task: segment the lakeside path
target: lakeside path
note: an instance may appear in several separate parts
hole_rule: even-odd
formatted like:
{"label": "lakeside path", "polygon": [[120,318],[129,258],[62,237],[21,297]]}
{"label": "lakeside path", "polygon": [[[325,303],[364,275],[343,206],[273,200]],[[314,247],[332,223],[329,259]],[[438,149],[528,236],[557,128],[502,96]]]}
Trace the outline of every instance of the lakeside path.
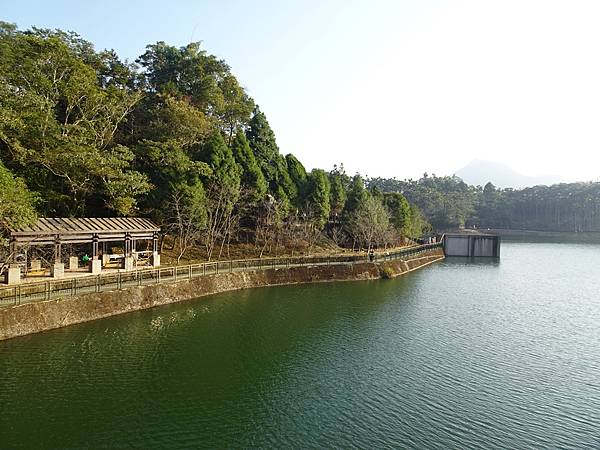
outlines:
{"label": "lakeside path", "polygon": [[371,261],[364,258],[303,258],[295,261],[289,258],[260,262],[258,267],[248,260],[235,266],[232,261],[145,270],[59,281],[16,286],[0,290],[4,307],[0,309],[0,340],[21,336],[88,321],[233,290],[291,284],[338,281],[369,280],[397,277],[445,258],[441,244],[429,244],[382,256],[377,260]]}
{"label": "lakeside path", "polygon": [[[370,261],[368,254],[354,254],[335,253],[326,255],[266,258],[210,261],[183,265],[165,266],[154,268],[140,268],[130,271],[119,269],[108,269],[97,275],[92,275],[82,269],[65,272],[64,278],[54,279],[48,276],[35,276],[24,279],[20,284],[12,286],[0,286],[0,307],[16,305],[30,302],[78,295],[93,292],[101,292],[105,290],[123,289],[128,287],[190,279],[200,276],[255,270],[274,269],[308,266],[319,266],[337,264],[352,264]],[[433,244],[408,246],[375,253],[373,262],[383,262],[415,256],[433,248],[441,248],[441,243]]]}

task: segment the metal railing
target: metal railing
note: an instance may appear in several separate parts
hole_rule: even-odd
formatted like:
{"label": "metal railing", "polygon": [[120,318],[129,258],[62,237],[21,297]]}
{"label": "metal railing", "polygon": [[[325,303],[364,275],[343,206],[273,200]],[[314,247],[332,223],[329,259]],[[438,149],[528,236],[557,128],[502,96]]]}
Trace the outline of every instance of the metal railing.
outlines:
{"label": "metal railing", "polygon": [[[129,287],[187,280],[213,274],[273,269],[284,269],[292,267],[313,266],[337,264],[352,264],[371,261],[370,255],[339,255],[304,257],[261,258],[253,259],[217,261],[177,266],[160,267],[76,277],[20,284],[0,288],[0,307],[72,296],[88,293],[124,289]],[[441,247],[442,243],[434,243],[407,248],[397,251],[374,254],[374,262],[387,261],[418,256],[432,249]]]}

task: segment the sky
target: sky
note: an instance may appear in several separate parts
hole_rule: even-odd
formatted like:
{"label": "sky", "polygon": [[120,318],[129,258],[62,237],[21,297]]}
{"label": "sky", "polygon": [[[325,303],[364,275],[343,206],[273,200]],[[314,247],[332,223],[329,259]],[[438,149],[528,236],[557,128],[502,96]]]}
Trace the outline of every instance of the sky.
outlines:
{"label": "sky", "polygon": [[600,41],[600,1],[509,0],[403,1],[399,0],[207,1],[60,1],[0,0],[0,20],[16,23],[22,30],[33,26],[76,31],[99,49],[110,48],[131,61],[144,52],[145,46],[160,40],[179,47],[193,41],[202,41],[206,50],[226,60],[239,80],[267,116],[283,153],[294,153],[309,169],[343,163],[347,173],[400,178],[418,178],[425,172],[449,176],[475,158],[501,162],[528,176],[557,175],[568,181],[600,180],[600,59],[597,52]]}

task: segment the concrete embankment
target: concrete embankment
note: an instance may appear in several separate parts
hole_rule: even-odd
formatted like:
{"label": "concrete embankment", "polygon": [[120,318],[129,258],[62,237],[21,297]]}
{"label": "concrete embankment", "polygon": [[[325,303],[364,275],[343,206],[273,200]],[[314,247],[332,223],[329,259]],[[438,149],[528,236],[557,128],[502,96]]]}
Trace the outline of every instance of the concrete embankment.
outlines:
{"label": "concrete embankment", "polygon": [[304,283],[334,281],[367,280],[396,277],[444,258],[443,251],[438,248],[416,258],[373,263],[339,264],[297,267],[217,274],[179,282],[133,287],[121,290],[85,294],[73,297],[29,303],[0,309],[0,340],[16,337],[116,315],[228,291],[250,288]]}

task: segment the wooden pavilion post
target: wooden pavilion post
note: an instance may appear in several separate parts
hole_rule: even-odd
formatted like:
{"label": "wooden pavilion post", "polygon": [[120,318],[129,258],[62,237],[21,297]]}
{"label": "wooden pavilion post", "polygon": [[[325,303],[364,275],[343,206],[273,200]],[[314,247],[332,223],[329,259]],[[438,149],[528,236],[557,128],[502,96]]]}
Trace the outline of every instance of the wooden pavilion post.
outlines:
{"label": "wooden pavilion post", "polygon": [[123,268],[126,270],[134,270],[134,263],[132,253],[132,241],[130,233],[125,233],[124,250]]}
{"label": "wooden pavilion post", "polygon": [[98,258],[99,250],[99,238],[97,234],[94,234],[92,238],[92,259],[96,259]]}
{"label": "wooden pavilion post", "polygon": [[62,251],[61,244],[60,235],[56,235],[54,241],[54,262],[56,263],[60,263],[61,259],[61,249]]}
{"label": "wooden pavilion post", "polygon": [[9,249],[10,253],[10,263],[17,263],[17,257],[16,259],[17,253],[17,243],[15,239],[13,238],[10,243]]}
{"label": "wooden pavilion post", "polygon": [[153,239],[153,245],[152,264],[155,268],[156,267],[160,266],[160,255],[158,251],[158,233],[154,231],[152,241]]}
{"label": "wooden pavilion post", "polygon": [[99,238],[98,234],[93,234],[92,239],[92,257],[89,263],[89,269],[92,274],[97,274],[101,273],[102,266],[102,262],[99,258],[98,253],[99,255]]}
{"label": "wooden pavilion post", "polygon": [[61,261],[62,246],[61,237],[59,234],[56,234],[54,240],[54,262],[51,268],[51,276],[54,278],[62,278],[64,275],[64,269],[65,271],[64,265]]}
{"label": "wooden pavilion post", "polygon": [[107,243],[106,241],[102,241],[102,259],[101,259],[103,267],[107,265],[109,263],[110,259],[107,247]]}
{"label": "wooden pavilion post", "polygon": [[16,284],[20,283],[21,279],[21,274],[20,267],[17,263],[17,257],[16,259],[17,251],[17,241],[13,238],[10,243],[9,249],[10,253],[9,266],[6,272],[6,284]]}

